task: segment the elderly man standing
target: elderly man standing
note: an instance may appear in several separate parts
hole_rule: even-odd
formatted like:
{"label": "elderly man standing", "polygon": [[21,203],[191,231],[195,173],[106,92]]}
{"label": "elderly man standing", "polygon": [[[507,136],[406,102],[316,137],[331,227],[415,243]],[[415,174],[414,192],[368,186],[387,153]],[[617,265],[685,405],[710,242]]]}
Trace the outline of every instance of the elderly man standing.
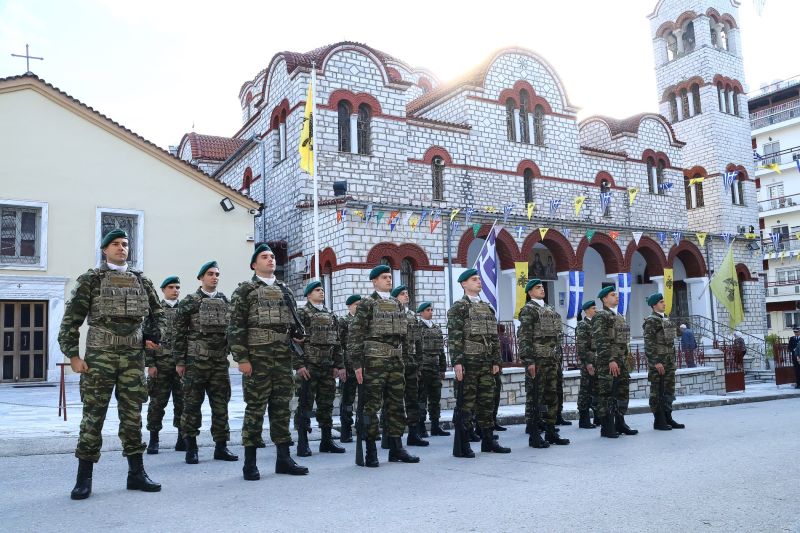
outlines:
{"label": "elderly man standing", "polygon": [[692,368],[696,366],[694,359],[694,350],[696,350],[697,346],[693,331],[685,324],[680,324],[680,340],[681,350],[684,354],[686,358],[687,367]]}

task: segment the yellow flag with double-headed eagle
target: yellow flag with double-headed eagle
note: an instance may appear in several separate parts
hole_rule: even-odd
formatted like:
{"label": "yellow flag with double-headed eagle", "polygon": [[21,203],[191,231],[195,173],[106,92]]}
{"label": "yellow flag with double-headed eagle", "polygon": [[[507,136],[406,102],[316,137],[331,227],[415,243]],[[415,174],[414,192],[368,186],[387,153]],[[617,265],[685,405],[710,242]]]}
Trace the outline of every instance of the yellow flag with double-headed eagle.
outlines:
{"label": "yellow flag with double-headed eagle", "polygon": [[310,175],[314,176],[314,139],[313,122],[314,100],[314,84],[312,80],[309,84],[299,144],[300,164],[300,168]]}
{"label": "yellow flag with double-headed eagle", "polygon": [[721,264],[714,274],[709,284],[711,291],[720,303],[722,303],[729,313],[729,328],[734,329],[743,319],[743,311],[742,302],[736,269],[734,264],[733,251],[731,246]]}

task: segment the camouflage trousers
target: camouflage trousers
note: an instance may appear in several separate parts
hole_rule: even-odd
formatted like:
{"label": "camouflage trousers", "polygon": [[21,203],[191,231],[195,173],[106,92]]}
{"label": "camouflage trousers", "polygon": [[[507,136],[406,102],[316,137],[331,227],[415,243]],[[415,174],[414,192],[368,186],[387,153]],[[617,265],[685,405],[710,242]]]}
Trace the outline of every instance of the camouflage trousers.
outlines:
{"label": "camouflage trousers", "polygon": [[[320,428],[332,428],[332,420],[333,406],[336,390],[336,384],[331,364],[307,363],[306,368],[311,376],[307,383],[307,393],[305,398],[300,395],[294,421],[295,429],[300,426],[299,416],[302,410],[310,413],[316,401],[316,418]],[[302,385],[303,378],[297,375],[297,385],[299,389]],[[300,405],[305,401],[305,405]]]}
{"label": "camouflage trousers", "polygon": [[181,379],[176,372],[174,361],[171,357],[156,361],[157,377],[148,379],[149,403],[147,417],[147,430],[153,432],[161,431],[164,414],[171,394],[173,403],[173,426],[180,430],[183,407],[183,395]]}
{"label": "camouflage trousers", "polygon": [[563,409],[564,398],[563,389],[563,361],[559,360],[557,368],[556,394],[557,400],[557,414],[562,413]]}
{"label": "camouflage trousers", "polygon": [[493,419],[496,423],[500,402],[500,396],[503,388],[502,381],[502,366],[496,375],[494,375],[495,383],[494,405],[493,412]]}
{"label": "camouflage trousers", "polygon": [[546,424],[555,424],[559,405],[558,394],[558,362],[552,358],[542,358],[536,366],[536,371],[538,379],[538,398],[534,398],[534,385],[533,380],[526,368],[525,383],[526,394],[525,413],[526,422],[533,420],[533,410],[537,408],[541,409],[542,415],[542,421]]}
{"label": "camouflage trousers", "polygon": [[353,415],[358,383],[356,379],[354,370],[351,365],[346,365],[347,378],[345,382],[340,383],[340,421],[342,426],[353,426]]}
{"label": "camouflage trousers", "polygon": [[[667,412],[672,412],[672,404],[675,398],[675,365],[673,357],[669,357],[664,364],[663,387],[665,405],[663,409]],[[655,413],[658,410],[660,382],[662,377],[652,365],[648,371],[648,379],[650,387],[649,402],[651,412]]]}
{"label": "camouflage trousers", "polygon": [[250,376],[242,376],[243,395],[246,406],[242,428],[242,442],[244,446],[259,446],[264,443],[262,434],[265,414],[268,410],[270,438],[274,444],[282,444],[291,442],[289,423],[291,415],[290,404],[293,393],[292,356],[288,347],[281,347],[278,356],[263,354],[251,355],[252,372]]}
{"label": "camouflage trousers", "polygon": [[367,357],[366,367],[364,371],[364,403],[363,412],[366,419],[370,422],[367,432],[367,440],[376,440],[379,434],[377,412],[383,408],[382,414],[390,437],[402,437],[405,429],[406,419],[404,408],[405,368],[402,360],[392,357]]}
{"label": "camouflage trousers", "polygon": [[[462,412],[469,415],[474,415],[478,427],[489,430],[494,427],[494,420],[493,416],[495,399],[496,384],[495,377],[492,373],[492,362],[484,363],[467,363],[464,367],[464,375],[461,385],[463,389],[463,399]],[[466,429],[472,429],[472,416],[466,416],[465,423]]]}
{"label": "camouflage trousers", "polygon": [[102,431],[112,393],[116,394],[119,419],[119,429],[118,433],[123,449],[123,456],[142,454],[146,447],[142,440],[141,430],[142,422],[141,412],[143,403],[147,400],[147,390],[144,374],[144,352],[140,350],[132,350],[126,347],[104,351],[88,349],[85,356],[88,371],[80,375],[80,394],[83,405],[83,412],[78,443],[75,453],[76,458],[97,462],[101,456],[102,438]]}
{"label": "camouflage trousers", "polygon": [[419,421],[424,422],[429,412],[431,420],[439,420],[440,416],[440,409],[442,382],[438,369],[423,367],[420,374],[419,385],[419,404],[420,416]]}
{"label": "camouflage trousers", "polygon": [[406,425],[410,426],[415,425],[420,421],[419,390],[419,367],[415,364],[405,363],[405,377],[404,400],[406,415]]}
{"label": "camouflage trousers", "polygon": [[230,440],[230,432],[228,414],[228,406],[231,396],[231,389],[228,360],[194,360],[190,358],[184,377],[184,408],[181,419],[181,428],[184,435],[190,437],[198,437],[202,421],[201,407],[207,394],[212,413],[211,432],[214,442],[226,442]]}
{"label": "camouflage trousers", "polygon": [[589,374],[584,364],[580,371],[580,381],[577,407],[579,412],[584,412],[589,410],[593,406],[596,411],[598,408],[598,390],[597,371],[595,368],[595,376]]}
{"label": "camouflage trousers", "polygon": [[[613,377],[610,373],[607,365],[598,365],[596,368],[596,373],[598,385],[598,412],[601,417],[605,415],[612,397]],[[629,386],[630,376],[625,364],[619,364],[618,388],[616,396],[618,412],[624,415],[627,411],[629,399]]]}

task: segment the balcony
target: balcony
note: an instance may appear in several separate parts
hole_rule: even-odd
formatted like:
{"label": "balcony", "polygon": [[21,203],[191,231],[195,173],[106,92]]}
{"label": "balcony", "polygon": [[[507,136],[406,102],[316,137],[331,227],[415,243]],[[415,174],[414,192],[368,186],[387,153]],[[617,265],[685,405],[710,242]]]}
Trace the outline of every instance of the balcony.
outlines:
{"label": "balcony", "polygon": [[[780,214],[800,210],[800,193],[795,194],[766,199],[758,201],[759,216],[762,218],[769,215]],[[777,210],[785,210],[778,213]]]}
{"label": "balcony", "polygon": [[774,300],[800,299],[800,281],[786,281],[782,282],[776,281],[770,281],[765,284],[765,294],[766,298]]}
{"label": "balcony", "polygon": [[794,146],[796,147],[787,148],[774,153],[764,154],[761,155],[760,159],[754,156],[757,172],[763,170],[771,170],[763,168],[769,165],[776,164],[780,166],[794,163],[798,160],[800,160],[800,146]]}
{"label": "balcony", "polygon": [[750,114],[751,130],[755,130],[785,121],[800,117],[800,98],[798,98],[769,107]]}

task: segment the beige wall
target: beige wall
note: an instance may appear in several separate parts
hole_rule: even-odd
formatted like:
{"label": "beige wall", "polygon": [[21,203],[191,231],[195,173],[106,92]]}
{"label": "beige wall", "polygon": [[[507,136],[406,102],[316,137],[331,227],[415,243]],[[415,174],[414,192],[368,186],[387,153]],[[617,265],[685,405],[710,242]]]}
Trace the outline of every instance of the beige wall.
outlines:
{"label": "beige wall", "polygon": [[[253,216],[247,212],[255,204],[229,190],[227,196],[234,201],[235,209],[225,214],[218,203],[227,192],[202,183],[203,177],[166,156],[155,155],[152,150],[126,138],[117,128],[89,116],[79,109],[71,109],[59,103],[59,96],[28,89],[6,92],[0,89],[0,201],[19,200],[47,203],[47,266],[45,270],[0,268],[0,300],[35,296],[45,286],[64,285],[63,295],[68,297],[77,276],[96,265],[98,222],[98,207],[143,211],[143,243],[142,270],[157,286],[167,275],[176,274],[182,278],[183,292],[197,290],[196,273],[203,262],[214,259],[220,263],[221,275],[220,289],[229,296],[239,282],[252,276],[248,263],[252,250]],[[54,323],[54,314],[63,313],[63,302],[51,294],[48,379],[56,379],[54,362],[62,360],[55,340],[58,323]]]}

